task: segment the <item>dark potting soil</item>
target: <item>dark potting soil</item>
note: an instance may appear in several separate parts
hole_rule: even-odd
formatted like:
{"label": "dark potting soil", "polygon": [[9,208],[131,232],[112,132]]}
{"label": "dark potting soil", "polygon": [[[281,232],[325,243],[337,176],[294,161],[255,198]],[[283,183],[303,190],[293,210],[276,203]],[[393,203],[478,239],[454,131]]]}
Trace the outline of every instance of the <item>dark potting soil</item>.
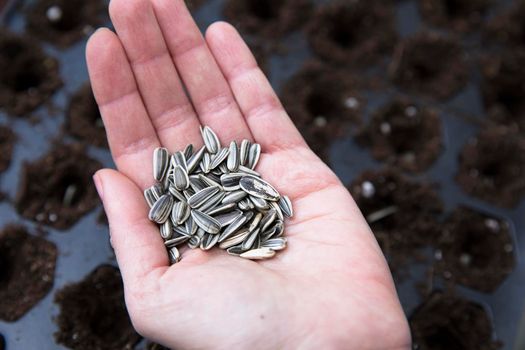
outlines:
{"label": "dark potting soil", "polygon": [[81,281],[64,287],[55,294],[55,301],[61,310],[56,320],[59,330],[54,334],[57,342],[75,350],[118,350],[131,349],[141,338],[133,328],[126,309],[121,275],[117,268],[107,265],[101,265]]}
{"label": "dark potting soil", "polygon": [[18,226],[7,226],[0,233],[0,261],[1,265],[0,278],[0,319],[10,322],[16,321],[25,314],[41,300],[51,289],[53,285],[57,255],[57,248],[54,244],[41,237],[30,235],[24,227]]}
{"label": "dark potting soil", "polygon": [[20,184],[16,200],[16,207],[19,213],[29,219],[60,229],[66,229],[73,225],[80,218],[99,204],[98,196],[92,181],[93,174],[103,166],[99,162],[90,158],[86,155],[83,147],[77,144],[70,145],[56,144],[53,149],[42,158],[31,163],[25,163],[22,168]]}
{"label": "dark potting soil", "polygon": [[385,161],[406,171],[419,172],[426,170],[432,165],[442,150],[442,130],[441,121],[437,112],[433,109],[415,105],[412,101],[405,99],[396,99],[379,109],[373,114],[370,122],[359,134],[356,140],[362,145],[370,149],[373,157],[378,160]]}
{"label": "dark potting soil", "polygon": [[71,98],[68,107],[66,115],[65,129],[68,133],[82,141],[88,143],[101,147],[108,147],[104,126],[98,106],[93,95],[90,84],[84,84]]}
{"label": "dark potting soil", "polygon": [[440,273],[447,279],[473,289],[488,293],[495,291],[497,288],[512,271],[516,263],[512,238],[510,232],[509,224],[505,221],[465,207],[460,207],[450,214],[444,223],[438,246],[441,257],[436,264],[436,272]]}
{"label": "dark potting soil", "polygon": [[492,339],[492,322],[483,306],[459,297],[439,292],[435,292],[417,308],[409,319],[412,332],[414,348],[420,350],[493,350],[500,348],[500,343]]}
{"label": "dark potting soil", "polygon": [[525,48],[525,26],[523,20],[525,17],[525,0],[516,0],[508,10],[493,18],[486,26],[485,30],[486,40],[506,44],[514,49]]}
{"label": "dark potting soil", "polygon": [[35,41],[27,37],[23,37],[0,29],[0,108],[5,109],[7,113],[18,116],[22,116],[28,114],[47,100],[62,84],[59,73],[57,60],[45,54]]}
{"label": "dark potting soil", "polygon": [[259,35],[269,39],[274,39],[300,27],[308,20],[313,7],[311,1],[307,0],[227,0],[224,6],[223,13],[227,20],[237,27],[242,33]]}
{"label": "dark potting soil", "polygon": [[0,126],[0,173],[4,171],[8,168],[10,164],[16,138],[15,134],[8,127]]}
{"label": "dark potting soil", "polygon": [[449,98],[458,92],[466,85],[469,74],[463,49],[458,41],[434,32],[419,33],[412,37],[405,39],[397,46],[392,63],[389,68],[389,74],[392,81],[401,88],[410,92],[423,95],[441,100]]}
{"label": "dark potting soil", "polygon": [[424,18],[433,25],[455,30],[460,32],[464,32],[479,28],[487,11],[489,10],[491,4],[491,0],[420,0],[419,4],[421,13]]}
{"label": "dark potting soil", "polygon": [[355,78],[347,72],[338,70],[319,62],[311,62],[306,64],[289,80],[284,85],[281,96],[282,103],[312,149],[327,162],[329,147],[333,140],[348,133],[350,128],[360,124],[360,117],[359,113],[365,101],[358,94],[358,88],[359,84]]}
{"label": "dark potting soil", "polygon": [[465,192],[476,197],[502,207],[515,207],[525,195],[525,137],[515,128],[500,126],[490,125],[465,145],[459,157],[459,169],[456,175],[456,180]]}
{"label": "dark potting soil", "polygon": [[26,30],[36,37],[49,42],[60,47],[67,47],[91,33],[97,27],[104,23],[104,16],[106,12],[106,6],[102,0],[39,0],[33,5],[28,7],[26,19]]}
{"label": "dark potting soil", "polygon": [[380,171],[366,171],[356,178],[348,188],[363,214],[369,223],[394,273],[404,272],[404,267],[415,258],[419,258],[419,249],[427,245],[435,244],[440,230],[438,219],[443,210],[443,205],[441,200],[432,184],[414,181],[409,179],[393,169],[388,168]]}
{"label": "dark potting soil", "polygon": [[397,39],[397,33],[395,27],[395,14],[394,9],[389,2],[378,0],[358,0],[354,1],[338,1],[321,6],[316,12],[308,27],[308,39],[313,52],[325,60],[341,64],[347,67],[353,64],[366,65],[376,63],[379,58],[391,52]]}
{"label": "dark potting soil", "polygon": [[523,68],[525,64],[525,50],[518,50],[514,49],[505,51],[499,55],[494,55],[486,57],[481,61],[483,79],[481,87],[485,105],[488,110],[490,118],[494,121],[516,126],[525,132],[525,87],[523,81],[525,81],[525,71]]}

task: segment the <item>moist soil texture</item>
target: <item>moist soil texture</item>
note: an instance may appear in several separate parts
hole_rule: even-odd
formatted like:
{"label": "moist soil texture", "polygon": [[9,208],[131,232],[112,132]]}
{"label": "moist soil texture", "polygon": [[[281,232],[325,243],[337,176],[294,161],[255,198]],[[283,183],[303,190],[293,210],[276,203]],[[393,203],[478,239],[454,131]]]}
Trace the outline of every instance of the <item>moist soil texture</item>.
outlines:
{"label": "moist soil texture", "polygon": [[373,157],[378,160],[385,161],[406,171],[413,172],[420,172],[428,169],[434,162],[442,150],[442,130],[441,121],[437,112],[432,109],[418,106],[411,101],[404,99],[396,99],[379,109],[373,114],[370,122],[357,136],[358,143],[370,149]]}
{"label": "moist soil texture", "polygon": [[10,322],[14,322],[24,315],[42,299],[46,296],[53,286],[57,253],[56,246],[43,238],[29,234],[24,227],[12,225],[4,228],[0,233],[0,261],[1,265],[0,280],[0,319]]}
{"label": "moist soil texture", "polygon": [[404,268],[414,258],[419,258],[420,248],[435,244],[440,230],[438,219],[443,210],[443,205],[441,200],[432,184],[412,181],[395,170],[388,168],[380,171],[365,171],[349,185],[349,189],[361,211],[367,220],[389,262],[390,267],[394,273],[403,272]]}
{"label": "moist soil texture", "polygon": [[92,181],[93,174],[103,166],[99,162],[90,158],[86,155],[83,147],[77,144],[70,145],[56,144],[53,149],[40,159],[30,163],[25,163],[22,168],[20,184],[16,200],[16,208],[21,215],[31,220],[60,229],[67,229],[77,222],[81,217],[99,204],[99,199]]}
{"label": "moist soil texture", "polygon": [[46,101],[62,84],[59,74],[59,69],[57,60],[45,54],[35,41],[27,37],[19,36],[0,28],[0,108],[5,110],[9,114],[20,116],[24,116],[31,112]]}
{"label": "moist soil texture", "polygon": [[490,42],[504,44],[515,49],[525,49],[525,25],[523,19],[525,16],[525,0],[516,0],[508,10],[496,16],[486,25],[485,32],[485,39]]}
{"label": "moist soil texture", "polygon": [[104,126],[99,109],[92,92],[91,86],[87,84],[83,86],[71,97],[67,111],[66,116],[65,130],[71,135],[84,142],[100,147],[108,147]]}
{"label": "moist soil texture", "polygon": [[490,118],[499,123],[503,123],[511,126],[515,125],[523,132],[525,132],[525,71],[523,68],[525,65],[525,50],[507,50],[498,55],[492,55],[484,58],[481,62],[483,79],[481,85],[484,103],[489,113]]}
{"label": "moist soil texture", "polygon": [[412,332],[413,343],[414,349],[423,350],[495,350],[500,348],[500,343],[493,340],[492,323],[487,312],[483,306],[477,303],[469,301],[460,297],[440,292],[434,292],[417,308],[409,319]]}
{"label": "moist soil texture", "polygon": [[397,39],[397,33],[395,27],[395,12],[392,5],[387,2],[379,0],[356,0],[354,1],[338,1],[321,6],[315,13],[313,20],[309,23],[307,36],[311,47],[315,54],[325,60],[344,65],[368,65],[372,63],[376,63],[379,58],[391,52]]}
{"label": "moist soil texture", "polygon": [[310,0],[227,0],[223,12],[226,19],[234,25],[244,34],[251,34],[261,36],[270,39],[282,36],[294,30],[299,28],[308,20],[313,8],[313,6]]}
{"label": "moist soil texture", "polygon": [[281,96],[283,104],[296,125],[310,146],[323,160],[327,161],[330,145],[334,140],[347,134],[351,127],[360,124],[360,111],[365,101],[358,94],[359,83],[350,73],[333,68],[318,62],[309,62],[289,80],[284,85]]}
{"label": "moist soil texture", "polygon": [[64,287],[55,294],[55,301],[61,310],[56,320],[59,329],[55,334],[55,338],[58,343],[75,350],[91,350],[95,349],[106,350],[116,350],[133,349],[134,345],[141,339],[133,328],[126,309],[121,276],[117,268],[107,265],[101,265],[81,281]]}
{"label": "moist soil texture", "polygon": [[36,3],[28,8],[26,17],[27,21],[26,28],[29,33],[42,40],[47,41],[59,47],[67,47],[78,41],[89,34],[97,27],[101,26],[104,22],[104,15],[106,12],[106,6],[102,0],[38,0]]}
{"label": "moist soil texture", "polygon": [[466,193],[495,205],[510,208],[516,206],[525,195],[525,137],[514,128],[503,126],[490,126],[481,131],[475,138],[470,140],[464,147],[459,157],[459,169],[456,175],[456,180]]}
{"label": "moist soil texture", "polygon": [[450,214],[444,223],[438,245],[439,254],[442,258],[436,263],[436,271],[441,274],[447,279],[473,289],[488,293],[495,291],[498,287],[512,271],[516,263],[513,242],[508,222],[502,220],[465,207],[460,207]]}
{"label": "moist soil texture", "polygon": [[11,130],[10,128],[4,126],[0,126],[0,173],[4,172],[9,166],[11,161],[13,151],[16,138],[15,134]]}
{"label": "moist soil texture", "polygon": [[485,15],[489,9],[491,4],[491,0],[420,0],[419,4],[421,13],[424,19],[433,25],[450,29],[460,32],[465,32],[479,28]]}
{"label": "moist soil texture", "polygon": [[409,92],[441,100],[449,98],[456,94],[466,85],[468,78],[468,70],[464,52],[459,42],[455,40],[434,32],[424,32],[405,39],[397,46],[392,63],[389,68],[389,74],[392,81],[401,88]]}

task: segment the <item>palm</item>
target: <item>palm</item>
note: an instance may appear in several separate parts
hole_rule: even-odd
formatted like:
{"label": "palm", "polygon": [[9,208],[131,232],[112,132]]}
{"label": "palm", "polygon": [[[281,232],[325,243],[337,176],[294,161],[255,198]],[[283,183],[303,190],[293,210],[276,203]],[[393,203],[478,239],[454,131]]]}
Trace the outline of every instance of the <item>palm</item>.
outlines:
{"label": "palm", "polygon": [[[128,307],[134,326],[144,335],[173,347],[188,348],[286,348],[324,346],[361,349],[400,349],[408,347],[408,332],[386,264],[369,229],[350,196],[334,174],[310,151],[284,111],[246,46],[232,27],[220,22],[210,28],[204,41],[181,0],[112,0],[109,10],[119,37],[105,29],[95,33],[88,44],[87,57],[93,89],[105,123],[113,156],[120,172],[105,170],[97,174],[96,179],[110,223],[112,240],[123,276]],[[202,252],[198,250],[186,250],[181,262],[171,267],[157,228],[147,220],[147,208],[141,190],[152,183],[150,167],[153,148],[163,145],[173,152],[189,143],[199,144],[198,125],[210,125],[224,141],[248,138],[261,144],[264,152],[258,168],[263,176],[292,199],[296,215],[285,225],[289,248],[272,259],[258,263],[229,256],[221,251]],[[187,88],[189,99],[184,92],[182,84]]]}

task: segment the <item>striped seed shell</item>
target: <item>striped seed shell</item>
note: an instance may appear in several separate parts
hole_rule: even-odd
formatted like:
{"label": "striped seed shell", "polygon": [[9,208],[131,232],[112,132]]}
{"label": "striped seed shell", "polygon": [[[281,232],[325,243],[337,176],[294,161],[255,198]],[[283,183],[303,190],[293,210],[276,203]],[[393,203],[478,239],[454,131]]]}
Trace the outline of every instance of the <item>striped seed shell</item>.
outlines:
{"label": "striped seed shell", "polygon": [[251,195],[255,197],[264,199],[266,200],[275,201],[279,200],[280,196],[276,189],[271,185],[267,182],[257,177],[248,175],[241,178],[240,182],[240,186],[242,190]]}
{"label": "striped seed shell", "polygon": [[183,194],[185,198],[185,202],[186,201],[192,196],[196,193],[195,192],[191,187],[188,187],[187,189],[183,191]]}
{"label": "striped seed shell", "polygon": [[269,202],[271,208],[275,210],[277,214],[278,219],[282,221],[284,221],[284,216],[280,207],[278,204],[278,202]]}
{"label": "striped seed shell", "polygon": [[229,255],[237,256],[241,256],[240,255],[245,252],[244,251],[241,247],[241,245],[239,245],[231,247],[226,250]]}
{"label": "striped seed shell", "polygon": [[189,178],[187,173],[182,166],[178,165],[177,164],[174,168],[173,179],[175,187],[177,190],[182,191],[188,188],[189,186]]}
{"label": "striped seed shell", "polygon": [[168,190],[171,195],[176,199],[179,201],[185,201],[187,200],[185,196],[181,192],[177,190],[173,184],[169,186]]}
{"label": "striped seed shell", "polygon": [[233,203],[237,203],[241,200],[247,196],[247,194],[246,192],[242,190],[238,190],[238,191],[231,192],[226,195],[222,201],[223,204]]}
{"label": "striped seed shell", "polygon": [[179,235],[171,239],[165,241],[164,243],[167,248],[173,247],[181,244],[185,242],[191,238],[188,236]]}
{"label": "striped seed shell", "polygon": [[175,203],[172,210],[172,221],[177,225],[181,225],[187,220],[190,215],[190,208],[186,202],[182,201]]}
{"label": "striped seed shell", "polygon": [[206,212],[207,214],[212,216],[215,215],[230,211],[236,208],[237,204],[235,203],[229,203],[225,204],[222,204]]}
{"label": "striped seed shell", "polygon": [[273,209],[271,209],[265,213],[261,221],[260,220],[261,231],[263,232],[267,230],[275,220],[277,216],[276,211]]}
{"label": "striped seed shell", "polygon": [[214,218],[200,211],[196,210],[191,210],[191,214],[196,224],[205,231],[212,234],[216,234],[220,232],[221,227],[220,223]]}
{"label": "striped seed shell", "polygon": [[193,154],[194,148],[193,144],[188,144],[185,148],[183,152],[186,160],[190,159],[190,158]]}
{"label": "striped seed shell", "polygon": [[291,218],[293,215],[293,208],[290,200],[288,196],[283,196],[279,199],[278,203],[279,207],[284,215],[287,217]]}
{"label": "striped seed shell", "polygon": [[181,256],[179,251],[176,247],[172,247],[169,251],[169,255],[171,264],[174,264],[180,261]]}
{"label": "striped seed shell", "polygon": [[237,171],[240,164],[240,158],[239,149],[236,142],[232,141],[230,144],[229,148],[229,152],[227,162],[227,166],[228,170],[233,171],[231,172]]}
{"label": "striped seed shell", "polygon": [[248,235],[246,239],[243,242],[241,246],[243,250],[248,250],[253,247],[256,240],[259,235],[260,231],[259,229],[256,229]]}
{"label": "striped seed shell", "polygon": [[227,174],[230,173],[230,170],[228,169],[227,162],[223,162],[214,170],[219,170],[220,172],[219,176],[223,174]]}
{"label": "striped seed shell", "polygon": [[219,192],[220,188],[216,186],[212,187],[207,187],[201,190],[193,195],[188,199],[188,203],[191,208],[198,208],[208,200],[214,195]]}
{"label": "striped seed shell", "polygon": [[251,221],[249,226],[248,229],[251,232],[255,230],[261,221],[263,217],[263,213],[259,213],[257,214],[256,214],[252,221]]}
{"label": "striped seed shell", "polygon": [[159,147],[154,150],[153,159],[153,173],[155,180],[161,182],[164,178],[168,169],[169,163],[169,153],[167,149],[162,147]]}
{"label": "striped seed shell", "polygon": [[186,232],[190,235],[195,235],[196,231],[197,231],[198,227],[191,216],[189,216],[187,220],[184,223]]}
{"label": "striped seed shell", "polygon": [[262,248],[263,247],[269,248],[276,251],[279,250],[286,248],[287,242],[288,241],[284,238],[274,238],[266,241],[262,244]]}
{"label": "striped seed shell", "polygon": [[226,227],[220,235],[219,242],[221,242],[227,239],[233,234],[239,230],[248,220],[247,220],[246,216],[242,215],[235,219],[231,224]]}
{"label": "striped seed shell", "polygon": [[203,140],[207,150],[211,153],[214,154],[218,152],[221,147],[221,145],[219,139],[215,133],[210,127],[206,126],[203,128],[201,128],[201,132]]}
{"label": "striped seed shell", "polygon": [[254,169],[257,165],[260,158],[261,151],[261,147],[260,145],[256,143],[251,145],[250,148],[248,156],[248,164],[247,166],[252,169]]}
{"label": "striped seed shell", "polygon": [[173,197],[169,194],[165,194],[158,199],[155,203],[150,210],[149,215],[149,219],[157,223],[162,224],[168,219],[172,209],[174,201]]}
{"label": "striped seed shell", "polygon": [[258,177],[262,176],[258,173],[258,172],[248,167],[241,165],[239,167],[239,172]]}
{"label": "striped seed shell", "polygon": [[187,246],[191,249],[195,249],[200,246],[201,241],[201,237],[196,236],[192,236],[189,240]]}
{"label": "striped seed shell", "polygon": [[246,174],[238,173],[230,173],[228,174],[223,174],[220,179],[222,185],[225,191],[233,191],[241,189],[239,184],[240,180]]}
{"label": "striped seed shell", "polygon": [[239,210],[235,210],[227,213],[214,216],[214,218],[218,220],[221,225],[221,227],[225,227],[229,225],[237,219],[238,217],[243,215],[243,213]]}
{"label": "striped seed shell", "polygon": [[208,199],[199,209],[201,211],[206,213],[210,215],[207,211],[212,209],[216,207],[221,204],[221,202],[225,196],[225,192],[220,191]]}
{"label": "striped seed shell", "polygon": [[202,239],[201,243],[200,248],[205,251],[210,249],[217,244],[219,237],[219,235],[209,234],[208,234]]}
{"label": "striped seed shell", "polygon": [[[210,169],[214,169],[220,165],[228,156],[229,152],[229,149],[227,148],[222,148],[212,157],[210,165]],[[223,172],[219,173],[222,174],[222,173]]]}
{"label": "striped seed shell", "polygon": [[242,253],[239,255],[243,258],[253,260],[258,260],[270,258],[274,256],[276,254],[275,251],[269,248],[263,247],[264,248],[253,249]]}
{"label": "striped seed shell", "polygon": [[240,158],[240,164],[242,165],[246,165],[248,161],[248,156],[251,145],[251,141],[245,139],[241,142],[239,154]]}
{"label": "striped seed shell", "polygon": [[245,198],[240,201],[239,201],[238,205],[239,209],[244,210],[242,211],[247,211],[253,209],[254,207],[253,203],[248,199],[250,198]]}
{"label": "striped seed shell", "polygon": [[190,186],[195,192],[198,192],[203,189],[207,187],[208,187],[200,178],[200,176],[201,174],[197,175],[191,175],[189,176]]}
{"label": "striped seed shell", "polygon": [[155,198],[158,200],[164,193],[165,192],[164,187],[161,183],[157,183],[150,187]]}
{"label": "striped seed shell", "polygon": [[227,249],[234,246],[242,243],[250,233],[250,231],[246,229],[244,229],[239,231],[227,239],[220,243],[219,247],[222,249]]}
{"label": "striped seed shell", "polygon": [[187,164],[188,172],[191,173],[195,170],[200,163],[202,159],[206,149],[204,145],[201,149],[192,155],[191,157],[187,158]]}
{"label": "striped seed shell", "polygon": [[158,199],[158,198],[155,197],[151,188],[149,188],[144,191],[144,196],[146,201],[150,208],[153,206]]}
{"label": "striped seed shell", "polygon": [[220,183],[219,182],[214,180],[210,174],[207,176],[206,176],[202,174],[198,174],[199,178],[206,186],[207,187],[213,186],[222,187]]}
{"label": "striped seed shell", "polygon": [[170,220],[166,220],[166,222],[161,225],[160,228],[160,234],[163,239],[168,240],[173,236],[173,226],[171,221]]}
{"label": "striped seed shell", "polygon": [[253,203],[254,207],[258,209],[259,210],[266,210],[270,208],[269,202],[264,199],[256,197],[250,196],[249,197],[250,201]]}
{"label": "striped seed shell", "polygon": [[200,167],[203,172],[205,173],[209,173],[211,169],[210,170],[211,161],[211,157],[209,153],[205,152],[200,163]]}
{"label": "striped seed shell", "polygon": [[181,236],[185,236],[189,237],[191,235],[185,230],[187,229],[183,226],[181,225],[177,225],[174,221],[173,223],[173,219],[172,218],[173,229],[176,235]]}
{"label": "striped seed shell", "polygon": [[206,234],[206,233],[203,229],[199,227],[197,230],[196,234],[194,234],[198,237],[202,239]]}
{"label": "striped seed shell", "polygon": [[180,165],[187,173],[188,171],[188,169],[186,159],[184,153],[183,153],[179,151],[173,154],[171,158],[171,162],[174,168],[176,165]]}

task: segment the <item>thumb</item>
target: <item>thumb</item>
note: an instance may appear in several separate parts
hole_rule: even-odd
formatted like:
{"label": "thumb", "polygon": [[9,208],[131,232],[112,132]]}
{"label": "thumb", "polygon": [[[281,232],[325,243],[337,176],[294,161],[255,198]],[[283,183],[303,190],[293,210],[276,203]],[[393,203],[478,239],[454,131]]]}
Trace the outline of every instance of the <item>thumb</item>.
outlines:
{"label": "thumb", "polygon": [[160,269],[165,270],[169,265],[168,256],[157,227],[147,218],[148,207],[143,197],[142,191],[128,177],[117,171],[108,169],[104,169],[97,172],[93,178],[98,192],[103,204],[109,223],[111,240],[126,287],[139,286],[144,277],[154,270]]}

